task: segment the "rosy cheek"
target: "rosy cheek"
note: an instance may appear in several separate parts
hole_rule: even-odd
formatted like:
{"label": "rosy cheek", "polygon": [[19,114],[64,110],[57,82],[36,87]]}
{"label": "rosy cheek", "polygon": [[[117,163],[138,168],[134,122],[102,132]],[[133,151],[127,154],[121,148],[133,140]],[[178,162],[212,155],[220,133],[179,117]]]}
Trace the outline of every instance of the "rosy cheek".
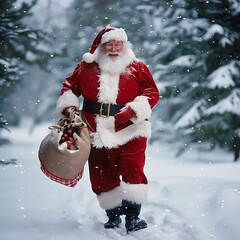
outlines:
{"label": "rosy cheek", "polygon": [[104,52],[107,53],[109,52],[109,49],[105,48],[103,48]]}

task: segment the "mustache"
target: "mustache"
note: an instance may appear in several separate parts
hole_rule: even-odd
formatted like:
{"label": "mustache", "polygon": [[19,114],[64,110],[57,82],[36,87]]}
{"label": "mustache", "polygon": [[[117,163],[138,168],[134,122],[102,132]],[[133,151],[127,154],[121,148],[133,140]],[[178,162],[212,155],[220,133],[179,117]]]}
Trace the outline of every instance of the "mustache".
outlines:
{"label": "mustache", "polygon": [[119,53],[115,52],[109,52],[107,55],[107,56],[112,55],[117,55],[118,57]]}

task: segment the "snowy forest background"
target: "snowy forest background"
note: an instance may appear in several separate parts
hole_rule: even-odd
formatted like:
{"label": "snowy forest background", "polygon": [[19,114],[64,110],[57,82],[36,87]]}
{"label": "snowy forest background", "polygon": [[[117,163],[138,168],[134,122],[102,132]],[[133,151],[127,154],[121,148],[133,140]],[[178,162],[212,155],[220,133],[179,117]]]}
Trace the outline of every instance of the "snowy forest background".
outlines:
{"label": "snowy forest background", "polygon": [[151,143],[170,142],[177,150],[177,156],[194,148],[200,151],[210,151],[217,147],[231,153],[235,161],[239,158],[240,138],[240,6],[239,0],[135,0],[100,0],[96,1],[74,0],[69,1],[47,0],[1,0],[0,5],[1,18],[0,31],[0,145],[7,144],[9,140],[2,137],[2,132],[10,130],[26,120],[30,131],[38,124],[47,121],[56,122],[55,104],[63,81],[73,70],[76,64],[82,59],[82,55],[87,52],[95,36],[101,28],[108,24],[125,29],[132,44],[137,57],[145,62],[151,70],[161,93],[161,100],[154,110],[152,122],[154,122]]}

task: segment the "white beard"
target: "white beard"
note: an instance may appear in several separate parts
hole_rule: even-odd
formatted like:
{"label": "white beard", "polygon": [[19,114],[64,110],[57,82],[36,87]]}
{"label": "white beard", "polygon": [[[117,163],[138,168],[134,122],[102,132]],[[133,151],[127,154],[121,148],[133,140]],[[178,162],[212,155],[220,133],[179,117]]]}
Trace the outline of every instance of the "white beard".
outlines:
{"label": "white beard", "polygon": [[98,63],[99,67],[103,73],[107,73],[113,75],[119,75],[125,71],[126,67],[136,59],[135,55],[132,50],[131,47],[130,43],[125,43],[124,46],[123,50],[121,51],[117,57],[112,58],[102,50],[101,46],[97,48],[96,53],[96,60],[94,60]]}

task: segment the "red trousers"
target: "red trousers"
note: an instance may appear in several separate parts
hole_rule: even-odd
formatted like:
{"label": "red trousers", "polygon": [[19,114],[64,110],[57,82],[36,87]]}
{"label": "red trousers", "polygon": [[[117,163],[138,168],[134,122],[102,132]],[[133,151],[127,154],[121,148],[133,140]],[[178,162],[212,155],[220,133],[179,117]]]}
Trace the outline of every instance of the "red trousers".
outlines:
{"label": "red trousers", "polygon": [[136,138],[121,146],[117,148],[111,149],[107,149],[105,148],[99,149],[92,147],[91,152],[89,158],[89,164],[90,178],[93,192],[98,195],[102,193],[107,192],[114,189],[119,186],[121,181],[131,184],[147,184],[147,179],[144,173],[145,157],[145,153],[147,142],[147,138],[139,137],[141,138]]}

